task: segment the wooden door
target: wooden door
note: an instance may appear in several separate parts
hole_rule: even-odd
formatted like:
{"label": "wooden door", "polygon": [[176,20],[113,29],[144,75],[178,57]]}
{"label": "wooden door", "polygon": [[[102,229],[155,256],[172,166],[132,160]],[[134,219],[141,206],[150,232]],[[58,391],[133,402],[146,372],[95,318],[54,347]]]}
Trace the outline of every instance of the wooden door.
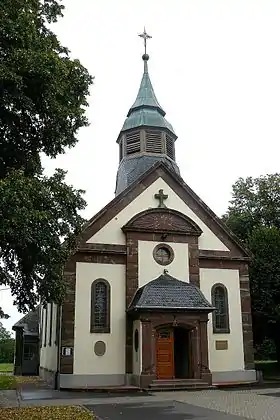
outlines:
{"label": "wooden door", "polygon": [[171,328],[169,329],[159,330],[157,333],[156,351],[157,367],[157,379],[170,379],[174,378],[174,340],[173,329]]}

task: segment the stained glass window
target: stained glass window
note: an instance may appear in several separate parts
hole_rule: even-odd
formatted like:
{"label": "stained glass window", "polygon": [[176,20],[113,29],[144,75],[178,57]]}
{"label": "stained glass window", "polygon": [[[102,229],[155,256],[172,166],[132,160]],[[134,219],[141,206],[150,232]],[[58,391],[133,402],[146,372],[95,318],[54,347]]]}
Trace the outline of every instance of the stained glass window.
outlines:
{"label": "stained glass window", "polygon": [[102,279],[103,280],[97,280],[92,284],[91,303],[91,332],[110,332],[110,286],[108,282]]}
{"label": "stained glass window", "polygon": [[213,313],[213,329],[215,333],[222,332],[220,333],[225,333],[229,332],[229,323],[228,302],[227,289],[222,285],[217,284],[213,286],[212,291],[212,303],[216,310]]}

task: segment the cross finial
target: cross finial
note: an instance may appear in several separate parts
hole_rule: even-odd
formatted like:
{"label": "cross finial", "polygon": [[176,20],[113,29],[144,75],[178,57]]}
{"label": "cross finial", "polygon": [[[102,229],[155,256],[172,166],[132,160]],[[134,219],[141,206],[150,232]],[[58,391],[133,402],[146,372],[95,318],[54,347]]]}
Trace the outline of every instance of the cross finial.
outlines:
{"label": "cross finial", "polygon": [[145,56],[147,53],[147,39],[151,39],[153,37],[149,35],[148,35],[144,26],[144,32],[141,34],[139,34],[139,37],[143,38],[144,42]]}
{"label": "cross finial", "polygon": [[159,200],[159,204],[158,207],[161,208],[166,208],[166,206],[164,202],[168,197],[168,195],[166,194],[164,194],[163,189],[160,189],[158,193],[154,195],[155,199]]}

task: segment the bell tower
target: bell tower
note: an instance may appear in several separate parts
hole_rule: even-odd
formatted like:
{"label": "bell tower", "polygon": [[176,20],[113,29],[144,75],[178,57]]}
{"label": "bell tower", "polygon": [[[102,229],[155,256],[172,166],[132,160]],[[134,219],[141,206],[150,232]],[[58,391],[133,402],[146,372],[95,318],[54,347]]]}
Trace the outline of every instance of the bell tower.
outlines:
{"label": "bell tower", "polygon": [[128,113],[126,119],[118,137],[117,142],[119,146],[119,165],[116,183],[116,196],[134,182],[154,164],[158,161],[163,161],[179,175],[179,169],[175,160],[175,142],[177,138],[172,126],[165,118],[165,112],[160,105],[155,95],[148,71],[148,64],[149,56],[146,51],[147,45],[147,40],[151,38],[144,29],[143,33],[139,35],[144,41],[145,52],[142,57],[144,64],[144,71],[138,93],[135,101]]}

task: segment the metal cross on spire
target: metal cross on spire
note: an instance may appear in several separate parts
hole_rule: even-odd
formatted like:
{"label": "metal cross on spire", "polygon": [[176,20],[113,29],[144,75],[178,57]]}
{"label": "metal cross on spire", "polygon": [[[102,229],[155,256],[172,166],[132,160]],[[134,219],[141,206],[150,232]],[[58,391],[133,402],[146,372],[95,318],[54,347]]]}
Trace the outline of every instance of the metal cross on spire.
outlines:
{"label": "metal cross on spire", "polygon": [[144,41],[145,55],[147,54],[146,48],[147,50],[147,40],[152,38],[152,36],[148,35],[144,26],[144,32],[141,34],[139,34],[139,37],[143,38]]}

